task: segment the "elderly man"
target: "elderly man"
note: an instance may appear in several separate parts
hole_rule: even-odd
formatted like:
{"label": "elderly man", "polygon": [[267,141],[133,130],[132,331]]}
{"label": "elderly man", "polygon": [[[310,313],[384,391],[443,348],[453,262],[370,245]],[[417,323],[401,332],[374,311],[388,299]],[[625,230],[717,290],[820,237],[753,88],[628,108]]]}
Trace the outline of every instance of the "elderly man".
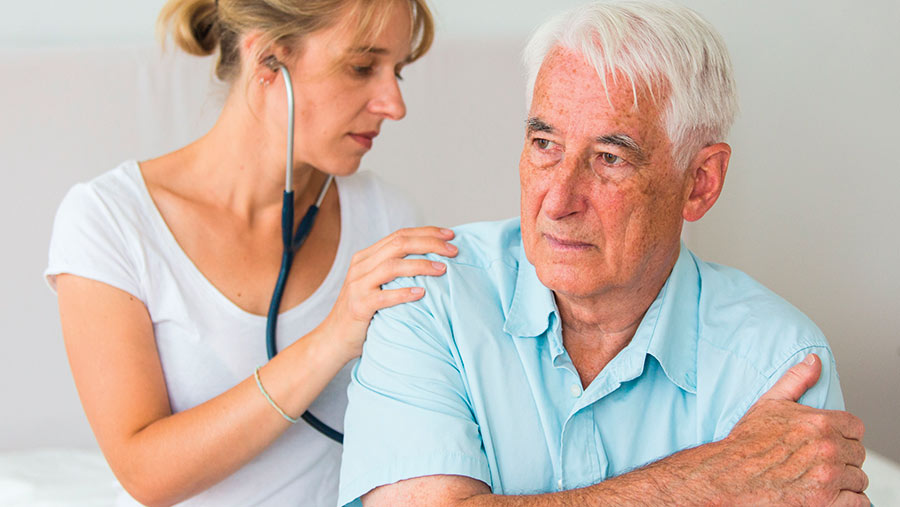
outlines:
{"label": "elderly man", "polygon": [[732,151],[724,141],[737,105],[727,50],[717,33],[694,12],[674,6],[625,3],[587,5],[558,17],[539,30],[525,51],[533,92],[520,164],[521,218],[459,227],[456,234],[460,253],[443,277],[397,280],[392,286],[425,285],[425,299],[382,311],[375,317],[350,389],[340,503],[362,499],[373,505],[574,505],[597,504],[865,503],[861,422],[844,412],[817,410],[787,401],[792,399],[816,408],[844,408],[832,354],[821,332],[803,314],[741,272],[699,260],[679,241],[684,220],[699,220],[717,201]]}

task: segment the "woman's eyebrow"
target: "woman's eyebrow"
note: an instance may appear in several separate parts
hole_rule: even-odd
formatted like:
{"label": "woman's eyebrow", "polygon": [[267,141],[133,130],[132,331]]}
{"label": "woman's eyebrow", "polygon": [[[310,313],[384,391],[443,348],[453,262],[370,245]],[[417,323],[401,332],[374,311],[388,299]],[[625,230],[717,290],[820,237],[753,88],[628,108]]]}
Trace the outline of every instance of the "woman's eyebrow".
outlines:
{"label": "woman's eyebrow", "polygon": [[350,50],[354,53],[365,54],[372,54],[383,55],[389,52],[386,48],[371,46],[361,46]]}

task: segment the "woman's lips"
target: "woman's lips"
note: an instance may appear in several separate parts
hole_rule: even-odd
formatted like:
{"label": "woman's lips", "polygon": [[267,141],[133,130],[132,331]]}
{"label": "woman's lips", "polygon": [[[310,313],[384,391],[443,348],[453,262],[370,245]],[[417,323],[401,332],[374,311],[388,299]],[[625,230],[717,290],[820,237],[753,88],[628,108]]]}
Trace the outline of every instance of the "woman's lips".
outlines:
{"label": "woman's lips", "polygon": [[592,244],[570,239],[563,238],[544,233],[543,235],[551,247],[558,250],[571,251],[581,251],[593,248]]}
{"label": "woman's lips", "polygon": [[350,133],[349,136],[354,140],[367,149],[371,148],[373,144],[373,139],[379,134],[376,132],[366,132],[362,133]]}

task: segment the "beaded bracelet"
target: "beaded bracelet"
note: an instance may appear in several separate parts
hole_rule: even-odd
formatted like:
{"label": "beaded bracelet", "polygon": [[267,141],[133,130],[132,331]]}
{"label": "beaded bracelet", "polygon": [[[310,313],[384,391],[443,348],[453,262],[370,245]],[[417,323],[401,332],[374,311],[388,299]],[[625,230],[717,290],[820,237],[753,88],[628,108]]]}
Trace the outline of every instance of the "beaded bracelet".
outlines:
{"label": "beaded bracelet", "polygon": [[285,419],[295,425],[299,420],[291,417],[282,410],[275,402],[270,396],[264,388],[260,380],[259,373],[260,367],[257,367],[254,373],[254,377],[256,381],[258,387],[260,391],[272,407]]}

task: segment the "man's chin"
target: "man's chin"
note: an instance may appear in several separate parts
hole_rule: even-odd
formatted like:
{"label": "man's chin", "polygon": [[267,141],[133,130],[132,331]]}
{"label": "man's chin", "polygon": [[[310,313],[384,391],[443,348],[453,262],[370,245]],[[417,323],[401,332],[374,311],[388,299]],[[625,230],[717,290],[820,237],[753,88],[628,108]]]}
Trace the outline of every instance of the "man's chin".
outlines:
{"label": "man's chin", "polygon": [[543,285],[557,294],[573,297],[587,297],[595,293],[599,284],[597,278],[581,265],[576,265],[569,263],[549,263],[545,265],[536,265],[537,276]]}

